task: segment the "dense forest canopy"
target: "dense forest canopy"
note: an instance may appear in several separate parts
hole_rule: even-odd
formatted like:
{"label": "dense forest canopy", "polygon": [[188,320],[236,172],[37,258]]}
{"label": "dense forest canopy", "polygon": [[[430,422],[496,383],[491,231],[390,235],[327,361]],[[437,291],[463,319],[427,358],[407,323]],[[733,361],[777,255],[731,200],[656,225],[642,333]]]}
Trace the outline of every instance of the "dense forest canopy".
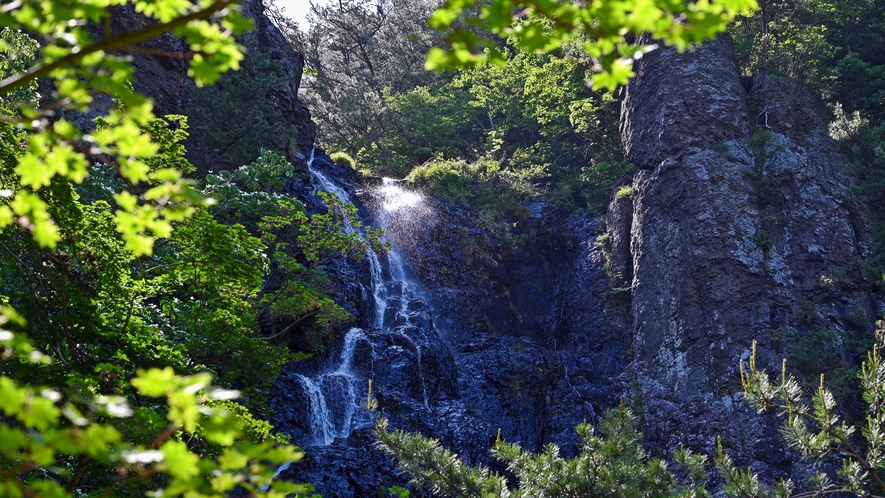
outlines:
{"label": "dense forest canopy", "polygon": [[[0,7],[0,303],[3,313],[0,335],[0,494],[7,496],[106,496],[157,491],[162,496],[223,496],[237,487],[254,495],[308,494],[311,487],[272,479],[275,466],[303,456],[267,423],[269,387],[286,363],[323,351],[353,317],[330,297],[331,283],[323,267],[342,258],[362,258],[368,245],[385,250],[380,231],[360,230],[354,209],[327,195],[315,212],[285,191],[285,181],[306,174],[280,151],[266,149],[288,131],[274,128],[236,96],[271,91],[279,82],[270,57],[245,59],[235,37],[251,25],[232,1],[22,1]],[[542,199],[569,212],[600,211],[634,170],[625,157],[618,132],[620,105],[616,86],[631,77],[630,62],[653,47],[635,43],[633,36],[648,30],[667,43],[685,48],[729,27],[746,74],[765,72],[798,79],[819,93],[836,138],[850,160],[858,198],[868,205],[877,241],[870,271],[880,273],[885,254],[885,123],[885,35],[885,6],[879,1],[765,1],[755,13],[749,1],[712,2],[620,1],[587,5],[568,2],[435,2],[431,0],[345,1],[313,8],[309,32],[286,32],[309,66],[303,94],[321,129],[322,146],[351,155],[355,168],[403,178],[444,198],[471,206],[505,227],[525,212],[525,200]],[[598,452],[619,488],[704,495],[703,458],[681,453],[690,482],[676,483],[659,459],[645,460],[630,410],[622,408],[607,418],[601,438],[585,426],[579,430],[588,452],[574,462],[560,459],[554,449],[535,457],[510,444],[496,450],[524,481],[549,471],[568,472]],[[196,94],[204,114],[154,117],[150,99],[132,89],[133,68],[125,52],[146,51],[139,43],[171,29],[183,42],[190,61],[189,73],[200,87],[243,65],[247,72],[225,78],[222,91]],[[223,156],[212,172],[196,180],[183,144],[189,135]],[[746,382],[763,407],[786,395],[786,405],[798,403],[793,385],[769,386],[753,371]],[[115,11],[129,7],[154,20],[146,29],[120,34],[110,28]],[[719,454],[719,470],[741,486],[760,486]],[[858,491],[881,464],[871,461],[848,478]],[[391,435],[379,420],[379,434],[389,447],[406,446],[406,435]],[[233,114],[247,125],[236,130],[220,127],[216,116]],[[839,442],[829,436],[806,444],[812,454]],[[103,109],[86,130],[74,125],[96,108]],[[870,374],[864,387],[878,397],[882,380]],[[506,495],[503,481],[492,479],[487,485]],[[821,391],[819,404],[829,411],[832,403]],[[425,66],[455,69],[441,73],[425,71]]]}

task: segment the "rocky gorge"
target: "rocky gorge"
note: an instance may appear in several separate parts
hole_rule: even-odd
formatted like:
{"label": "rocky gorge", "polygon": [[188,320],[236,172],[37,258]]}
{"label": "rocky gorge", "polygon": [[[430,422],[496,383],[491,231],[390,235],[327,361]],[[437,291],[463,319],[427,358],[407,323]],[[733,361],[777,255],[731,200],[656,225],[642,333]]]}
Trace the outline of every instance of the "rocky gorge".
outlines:
{"label": "rocky gorge", "polygon": [[[315,127],[297,94],[304,62],[263,14],[259,2],[249,0],[244,8],[257,25],[245,44],[253,54],[265,53],[280,64],[291,83],[265,96],[297,134],[287,142],[273,145],[312,175],[290,180],[287,193],[320,210],[315,191],[330,191],[356,205],[365,224],[385,229],[393,251],[327,268],[336,285],[335,298],[356,317],[325,354],[290,365],[275,385],[271,398],[275,426],[308,451],[305,460],[282,471],[283,476],[312,484],[326,497],[376,496],[386,487],[409,482],[373,444],[372,415],[363,406],[370,380],[378,408],[393,427],[435,437],[469,462],[503,470],[487,452],[498,436],[536,451],[552,441],[566,454],[575,451],[574,426],[626,400],[642,413],[647,449],[653,453],[683,445],[707,454],[715,452],[718,435],[739,465],[750,465],[766,479],[801,475],[808,469],[782,444],[773,415],[757,415],[742,401],[738,362],[748,357],[755,339],[768,367],[778,370],[785,345],[773,331],[827,329],[837,336],[832,348],[852,337],[870,336],[869,320],[882,315],[883,299],[861,267],[870,252],[870,229],[841,172],[845,161],[816,111],[817,103],[808,91],[790,80],[761,74],[743,83],[730,40],[724,36],[686,53],[660,48],[637,61],[635,79],[622,91],[621,136],[637,172],[622,182],[604,215],[571,215],[539,200],[513,218],[514,232],[506,236],[481,223],[471,210],[378,178],[362,177],[315,148]],[[196,106],[181,87],[185,69],[144,55],[136,61],[140,84],[163,109],[194,112]],[[194,162],[212,163],[211,150]]]}

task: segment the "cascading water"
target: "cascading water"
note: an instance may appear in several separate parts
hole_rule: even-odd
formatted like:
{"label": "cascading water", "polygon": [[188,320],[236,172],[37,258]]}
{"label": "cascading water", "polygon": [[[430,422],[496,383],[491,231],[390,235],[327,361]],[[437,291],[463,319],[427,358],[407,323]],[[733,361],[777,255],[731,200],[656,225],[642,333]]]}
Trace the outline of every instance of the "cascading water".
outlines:
{"label": "cascading water", "polygon": [[[381,201],[381,210],[380,215],[382,226],[401,220],[404,212],[408,212],[413,216],[405,216],[410,218],[419,213],[425,215],[429,212],[424,205],[424,200],[421,194],[403,189],[399,185],[402,181],[384,177],[382,181],[382,186],[376,191]],[[418,297],[418,286],[407,279],[402,259],[397,252],[391,251],[388,256],[391,279],[400,283],[401,305],[396,315],[398,320],[404,320],[408,315],[408,303]],[[418,367],[418,372],[422,390],[423,403],[425,407],[429,408],[426,383],[423,368],[422,350],[420,346],[415,345]],[[398,329],[399,334],[408,340],[412,342],[403,329]]]}
{"label": "cascading water", "polygon": [[[303,446],[328,446],[337,439],[347,438],[355,429],[371,426],[371,415],[362,403],[366,396],[368,379],[355,372],[352,366],[358,344],[362,341],[372,344],[364,330],[353,327],[346,335],[339,362],[324,373],[310,377],[303,375],[297,376],[309,403],[310,417],[310,433],[305,441],[298,441]],[[401,258],[393,250],[387,254],[390,279],[385,281],[381,258],[368,246],[366,257],[370,269],[372,293],[375,303],[374,327],[403,338],[416,351],[418,379],[425,407],[428,406],[427,386],[424,380],[421,348],[407,334],[405,324],[410,313],[409,304],[418,299],[417,286],[407,279]],[[308,161],[308,167],[317,189],[331,193],[344,203],[353,203],[347,192],[321,172],[313,168],[314,156],[313,150]],[[391,211],[408,204],[420,202],[420,196],[403,190],[395,185],[380,192],[385,200],[385,208]],[[352,233],[359,233],[350,226],[345,226]]]}
{"label": "cascading water", "polygon": [[[375,321],[374,325],[379,327],[383,325],[384,312],[387,305],[387,290],[383,278],[382,267],[378,256],[370,246],[366,255],[369,262],[372,276],[372,292],[375,302]],[[330,180],[321,172],[313,168],[313,164],[315,156],[315,150],[311,150],[307,165],[313,179],[319,190],[334,194],[341,202],[348,204],[353,204],[349,194],[342,188]],[[344,229],[352,232],[354,229],[347,224]]]}
{"label": "cascading water", "polygon": [[311,377],[297,375],[310,405],[310,439],[299,443],[305,446],[325,446],[331,444],[335,439],[348,437],[353,430],[371,425],[371,417],[365,408],[361,406],[364,391],[365,381],[353,372],[351,368],[357,343],[367,340],[365,333],[359,328],[352,328],[345,337],[345,344],[337,368],[330,372]]}

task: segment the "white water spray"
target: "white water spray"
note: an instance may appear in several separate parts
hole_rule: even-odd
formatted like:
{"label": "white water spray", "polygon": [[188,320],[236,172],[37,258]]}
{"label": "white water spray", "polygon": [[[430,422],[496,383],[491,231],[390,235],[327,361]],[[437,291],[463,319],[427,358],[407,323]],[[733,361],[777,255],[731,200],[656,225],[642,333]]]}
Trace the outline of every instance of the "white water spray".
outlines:
{"label": "white water spray", "polygon": [[[370,265],[370,269],[372,276],[372,292],[375,303],[375,317],[374,326],[383,327],[384,315],[387,303],[387,290],[383,280],[382,267],[379,259],[377,255],[371,247],[369,247],[366,255]],[[352,200],[347,192],[333,182],[321,172],[313,168],[315,150],[312,148],[307,164],[308,169],[318,186],[318,189],[335,195],[342,202],[348,204],[353,204]],[[353,228],[347,223],[344,229],[349,233],[354,233]]]}
{"label": "white water spray", "polygon": [[[310,438],[302,446],[326,446],[341,438],[346,438],[356,429],[371,426],[372,417],[362,404],[368,379],[362,379],[353,370],[354,355],[361,340],[369,342],[365,332],[358,328],[353,328],[346,334],[339,362],[331,371],[312,377],[298,376],[310,405]],[[409,302],[417,298],[417,287],[407,279],[403,263],[400,257],[392,251],[387,254],[391,281],[385,281],[380,259],[370,246],[366,255],[370,268],[372,292],[375,304],[374,327],[384,328],[387,311],[391,297],[399,296],[399,305],[394,314],[391,327],[409,318]],[[403,190],[393,180],[385,179],[382,191],[385,213],[416,207],[424,200],[419,194]],[[318,189],[331,193],[344,203],[353,204],[347,192],[313,167],[314,151],[310,153],[308,168]],[[403,337],[415,347],[418,373],[423,395],[423,404],[428,407],[427,389],[423,373],[421,348],[401,329],[389,330]],[[345,228],[349,233],[359,233],[348,224]]]}

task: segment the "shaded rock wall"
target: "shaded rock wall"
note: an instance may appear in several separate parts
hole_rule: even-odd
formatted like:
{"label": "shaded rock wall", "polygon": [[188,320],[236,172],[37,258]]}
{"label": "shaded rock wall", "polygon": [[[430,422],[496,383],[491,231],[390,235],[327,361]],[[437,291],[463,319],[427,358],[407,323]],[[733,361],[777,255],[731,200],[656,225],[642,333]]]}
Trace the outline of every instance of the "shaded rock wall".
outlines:
{"label": "shaded rock wall", "polygon": [[534,450],[551,441],[559,444],[565,455],[575,452],[574,426],[615,405],[625,389],[620,377],[626,366],[629,337],[626,304],[612,300],[606,269],[606,256],[595,241],[600,232],[599,220],[590,215],[569,219],[566,214],[541,203],[530,205],[525,215],[508,223],[515,226],[510,236],[520,242],[511,244],[464,207],[428,198],[423,212],[409,211],[408,220],[383,224],[388,234],[404,255],[415,276],[425,284],[437,327],[451,348],[458,371],[458,393],[468,412],[481,421],[478,430],[484,437],[471,440],[462,436],[451,439],[453,450],[487,463],[489,443],[500,427],[504,438]]}
{"label": "shaded rock wall", "polygon": [[[280,110],[281,121],[273,124],[286,129],[294,127],[297,135],[286,139],[284,143],[262,144],[263,147],[283,152],[294,151],[308,151],[312,148],[316,135],[316,125],[311,121],[309,109],[297,98],[304,65],[303,56],[294,51],[280,30],[265,16],[262,0],[245,0],[241,5],[244,14],[253,21],[253,29],[241,35],[238,41],[245,47],[247,60],[262,54],[268,55],[271,61],[278,63],[285,75],[286,83],[284,87],[272,89],[265,97],[268,105]],[[201,112],[192,94],[193,85],[187,74],[188,60],[180,58],[134,51],[131,55],[135,73],[134,89],[151,97],[155,104],[154,113],[159,116],[180,113],[192,115]],[[112,23],[114,33],[130,31],[147,27],[148,20],[134,11],[131,6],[115,8]],[[181,40],[169,32],[144,43],[145,47],[155,50],[177,53],[185,52],[185,47]],[[201,170],[213,169],[217,158],[207,151],[199,151],[199,144],[188,143],[189,157]]]}
{"label": "shaded rock wall", "polygon": [[[761,350],[774,351],[771,331],[780,327],[809,328],[798,319],[805,303],[814,302],[815,322],[844,334],[864,334],[848,323],[848,315],[860,309],[868,318],[876,315],[871,282],[852,266],[869,255],[869,232],[858,205],[848,196],[848,181],[839,173],[845,162],[815,111],[817,102],[798,84],[772,77],[758,77],[749,97],[742,87],[729,39],[723,36],[691,53],[679,54],[674,50],[658,50],[641,60],[623,101],[621,129],[630,159],[641,168],[633,180],[632,222],[629,235],[618,233],[612,240],[629,240],[632,268],[633,371],[646,410],[647,438],[671,448],[683,443],[711,453],[717,433],[736,442],[735,455],[776,467],[773,474],[789,470],[777,437],[764,422],[750,416],[734,394],[739,391],[738,360],[747,358],[753,340],[759,340]],[[623,223],[609,228],[623,231]]]}
{"label": "shaded rock wall", "polygon": [[659,49],[651,52],[633,65],[636,75],[627,88],[622,101],[621,137],[630,159],[639,169],[655,169],[664,159],[679,157],[690,147],[708,147],[722,141],[745,137],[751,128],[748,122],[745,93],[742,89],[738,65],[733,56],[733,47],[729,37],[721,37],[705,43],[698,49],[680,54],[675,49]]}

